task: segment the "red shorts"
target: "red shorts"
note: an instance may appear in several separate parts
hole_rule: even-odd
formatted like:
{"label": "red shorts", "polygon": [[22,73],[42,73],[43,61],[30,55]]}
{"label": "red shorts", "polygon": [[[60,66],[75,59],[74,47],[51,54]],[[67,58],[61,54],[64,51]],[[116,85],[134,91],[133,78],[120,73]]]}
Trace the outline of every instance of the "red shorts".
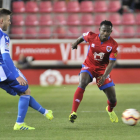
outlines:
{"label": "red shorts", "polygon": [[[95,71],[95,69],[93,68],[84,66],[83,68],[82,66],[80,73],[81,73],[85,72],[89,74],[92,80],[91,81],[92,83],[93,78],[96,78],[96,85],[98,83],[99,79],[97,79],[98,77],[103,75],[105,71],[105,69],[99,69]],[[108,75],[107,78],[106,78],[104,83],[102,84],[104,85],[98,86],[100,90],[102,90],[115,85],[113,82],[113,80],[112,80],[110,75]]]}

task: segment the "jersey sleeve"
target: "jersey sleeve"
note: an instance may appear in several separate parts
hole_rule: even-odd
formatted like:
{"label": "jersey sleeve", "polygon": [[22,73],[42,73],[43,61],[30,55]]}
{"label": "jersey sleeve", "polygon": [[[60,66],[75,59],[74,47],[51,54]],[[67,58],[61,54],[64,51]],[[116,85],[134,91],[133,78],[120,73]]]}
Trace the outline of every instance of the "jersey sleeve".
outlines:
{"label": "jersey sleeve", "polygon": [[109,57],[109,60],[116,60],[118,51],[118,44],[115,44],[115,45],[112,50]]}
{"label": "jersey sleeve", "polygon": [[89,42],[89,38],[92,38],[92,35],[95,33],[89,32],[85,33],[82,34],[84,35],[82,35],[85,42]]}
{"label": "jersey sleeve", "polygon": [[3,35],[1,39],[0,47],[3,60],[11,72],[14,74],[15,78],[19,77],[19,74],[17,70],[16,71],[16,67],[15,67],[13,62],[11,58],[9,53],[9,49],[8,45],[7,45],[5,40],[5,36]]}

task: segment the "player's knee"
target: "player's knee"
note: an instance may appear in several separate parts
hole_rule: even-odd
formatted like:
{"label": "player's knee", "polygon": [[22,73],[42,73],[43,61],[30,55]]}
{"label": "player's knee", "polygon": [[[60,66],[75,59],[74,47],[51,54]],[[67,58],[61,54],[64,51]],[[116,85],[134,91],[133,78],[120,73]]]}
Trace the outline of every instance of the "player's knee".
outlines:
{"label": "player's knee", "polygon": [[113,97],[109,98],[109,101],[113,104],[117,102],[116,97]]}
{"label": "player's knee", "polygon": [[87,86],[89,82],[85,79],[81,79],[79,85],[80,87],[85,88]]}

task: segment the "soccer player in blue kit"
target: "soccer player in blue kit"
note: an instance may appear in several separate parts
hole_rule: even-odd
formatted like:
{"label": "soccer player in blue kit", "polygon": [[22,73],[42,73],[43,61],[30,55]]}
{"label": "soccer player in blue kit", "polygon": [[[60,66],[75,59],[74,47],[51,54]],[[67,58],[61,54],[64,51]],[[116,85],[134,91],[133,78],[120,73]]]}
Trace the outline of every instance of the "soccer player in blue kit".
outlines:
{"label": "soccer player in blue kit", "polygon": [[19,95],[20,96],[18,106],[18,114],[16,122],[13,129],[16,130],[33,130],[36,128],[26,125],[24,122],[25,117],[29,106],[44,115],[47,119],[51,120],[53,119],[53,115],[51,110],[48,110],[44,108],[30,95],[31,93],[30,89],[29,89],[27,80],[26,79],[22,73],[15,67],[13,62],[10,56],[9,51],[9,44],[10,40],[7,34],[6,34],[2,31],[6,31],[9,25],[11,24],[10,19],[11,11],[8,10],[3,8],[0,8],[0,88],[4,89],[6,92],[14,96],[17,95]]}

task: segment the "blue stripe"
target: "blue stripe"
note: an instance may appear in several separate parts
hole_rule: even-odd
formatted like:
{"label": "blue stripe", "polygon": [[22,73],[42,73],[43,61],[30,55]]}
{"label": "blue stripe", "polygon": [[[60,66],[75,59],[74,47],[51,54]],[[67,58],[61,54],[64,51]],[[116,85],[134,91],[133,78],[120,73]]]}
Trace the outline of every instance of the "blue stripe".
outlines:
{"label": "blue stripe", "polygon": [[89,74],[92,80],[91,79],[91,83],[93,81],[93,77],[91,73],[87,70],[81,70],[80,73],[81,73],[85,72]]}
{"label": "blue stripe", "polygon": [[109,58],[109,60],[116,60],[116,58]]}
{"label": "blue stripe", "polygon": [[19,129],[21,130],[23,127],[23,126]]}
{"label": "blue stripe", "polygon": [[25,130],[27,128],[25,127],[22,129]]}
{"label": "blue stripe", "polygon": [[80,88],[84,90],[85,90],[85,89],[79,86],[78,87]]}
{"label": "blue stripe", "polygon": [[5,50],[7,49],[4,50],[9,52],[9,50]]}
{"label": "blue stripe", "polygon": [[114,81],[111,82],[100,87],[98,88],[101,90],[103,90],[109,87],[114,86],[116,85],[112,82]]}

